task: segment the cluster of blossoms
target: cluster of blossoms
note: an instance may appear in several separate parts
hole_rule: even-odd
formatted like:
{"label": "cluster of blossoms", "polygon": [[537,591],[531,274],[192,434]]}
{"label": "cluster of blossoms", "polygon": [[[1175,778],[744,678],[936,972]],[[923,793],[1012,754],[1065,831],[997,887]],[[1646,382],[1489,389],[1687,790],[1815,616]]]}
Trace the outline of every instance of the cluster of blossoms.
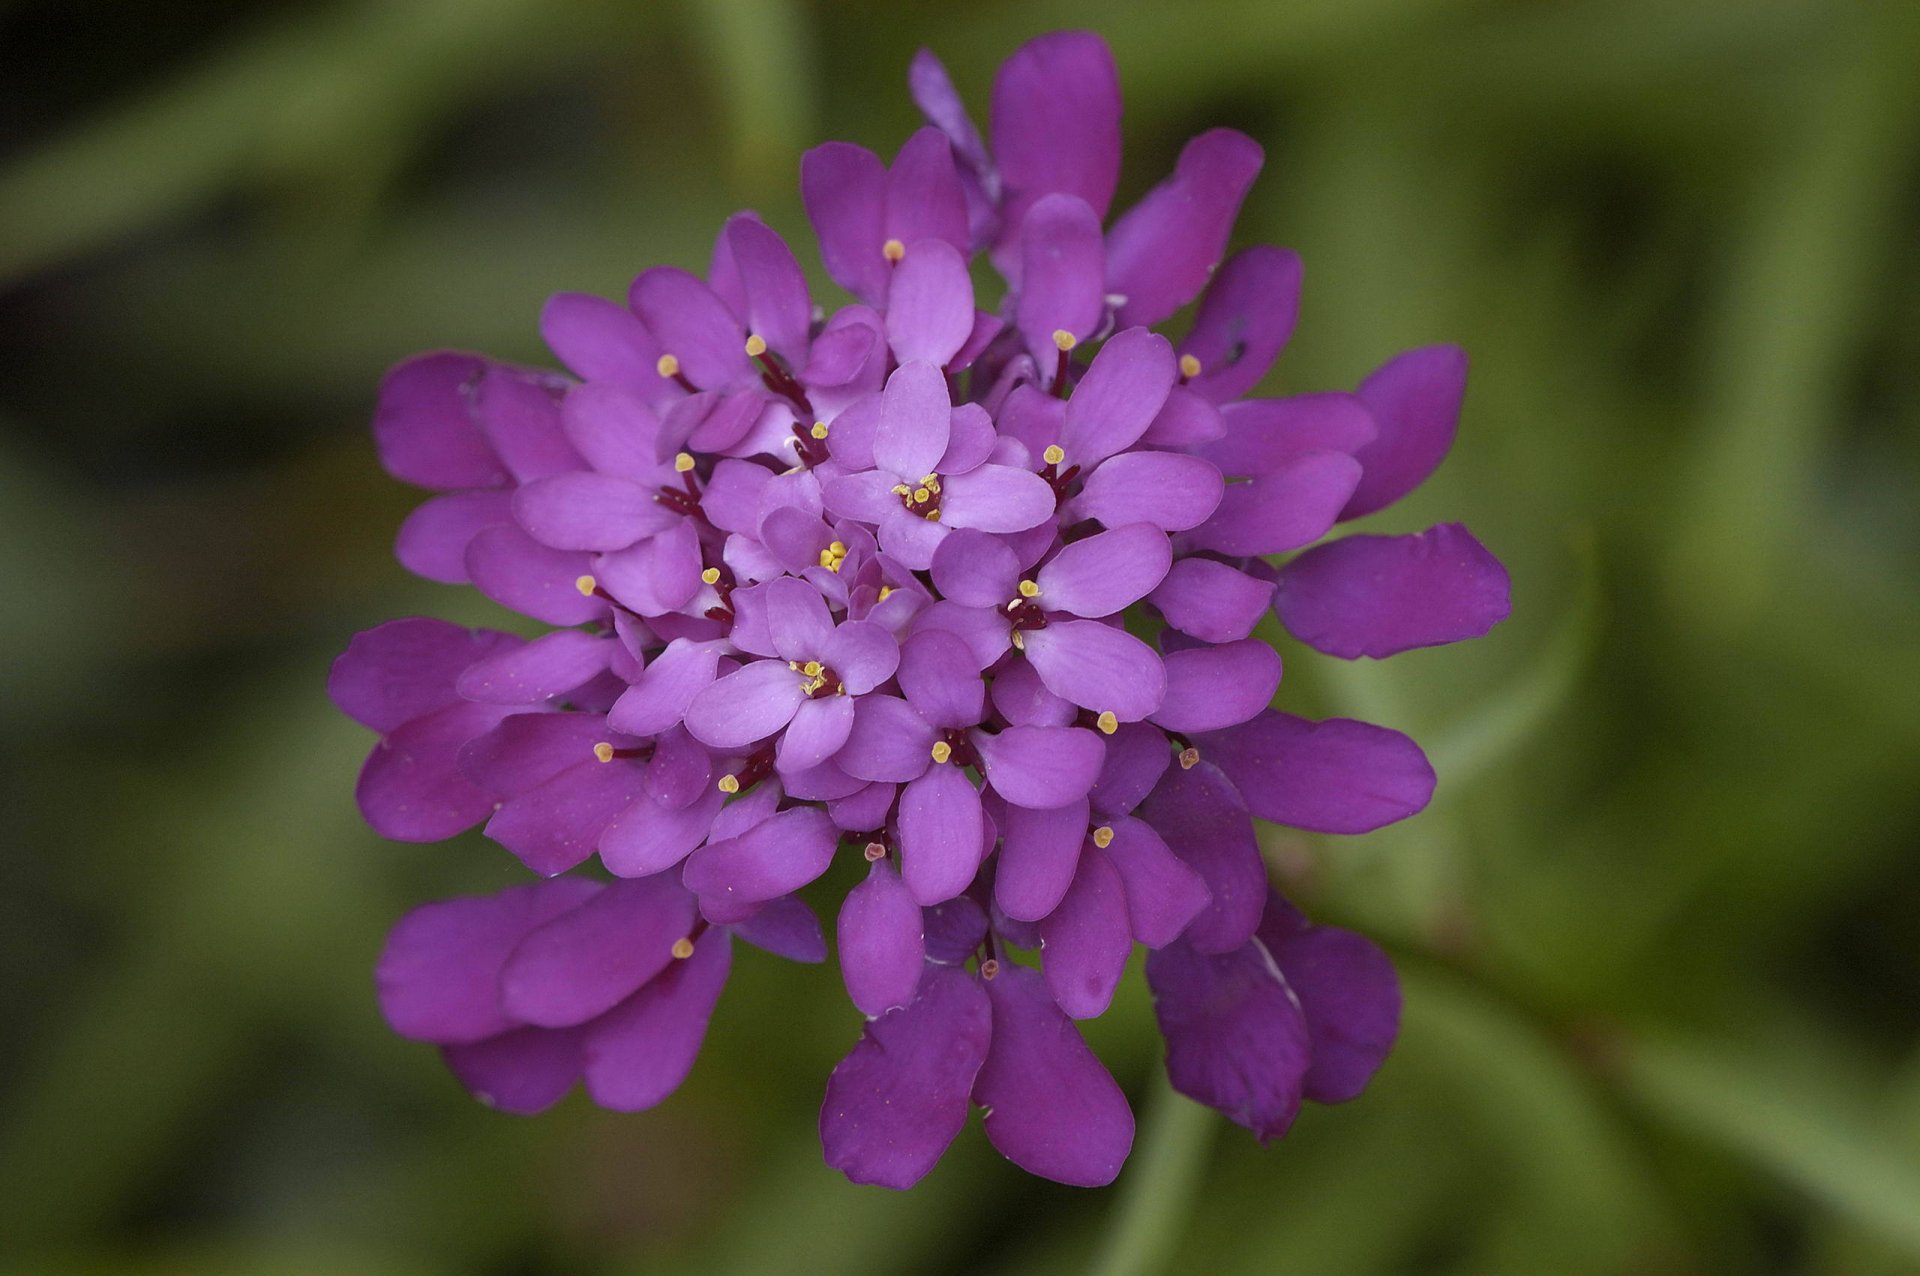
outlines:
{"label": "cluster of blossoms", "polygon": [[[1464,388],[1465,358],[1450,346],[1395,357],[1352,392],[1244,399],[1289,340],[1301,271],[1292,252],[1257,246],[1220,261],[1262,150],[1228,129],[1190,141],[1171,176],[1107,225],[1120,159],[1117,73],[1099,38],[1070,32],[1035,39],[1004,64],[993,88],[989,150],[932,54],[914,61],[911,88],[928,121],[889,164],[860,147],[832,142],[804,157],[802,187],[827,273],[858,300],[824,314],[783,238],[749,212],[725,224],[705,278],[667,267],[639,275],[625,304],[565,293],[545,308],[541,330],[570,377],[447,352],[403,362],[384,381],[373,429],[390,472],[438,493],[404,522],[396,549],[403,565],[555,628],[533,639],[410,618],[360,634],[332,670],[333,699],[381,737],[359,781],[360,808],[385,837],[430,842],[481,824],[540,880],[419,908],[396,926],[377,970],[381,1005],[397,1032],[439,1045],[455,1076],[484,1100],[514,1113],[542,1110],[580,1083],[599,1105],[631,1111],[659,1103],[687,1076],[728,973],[734,940],[798,961],[824,961],[827,936],[799,891],[858,856],[834,922],[839,969],[865,1031],[829,1079],[819,1124],[828,1162],[856,1181],[905,1188],[928,1172],[978,1104],[993,1146],[1033,1174],[1084,1186],[1112,1181],[1134,1139],[1128,1101],[1074,1026],[1108,1008],[1134,944],[1142,944],[1173,1085],[1268,1139],[1286,1131],[1304,1099],[1333,1103],[1358,1095],[1389,1050],[1400,1017],[1397,982],[1383,953],[1355,933],[1312,925],[1270,888],[1251,819],[1341,835],[1368,831],[1422,809],[1435,780],[1419,747],[1398,732],[1351,720],[1312,721],[1272,710],[1282,661],[1252,630],[1270,612],[1301,645],[1338,657],[1379,656],[1483,634],[1508,612],[1506,572],[1460,525],[1318,542],[1338,523],[1385,508],[1425,479],[1449,448]],[[996,312],[979,307],[968,262],[984,251],[1008,285]],[[1152,329],[1199,301],[1178,344]]]}

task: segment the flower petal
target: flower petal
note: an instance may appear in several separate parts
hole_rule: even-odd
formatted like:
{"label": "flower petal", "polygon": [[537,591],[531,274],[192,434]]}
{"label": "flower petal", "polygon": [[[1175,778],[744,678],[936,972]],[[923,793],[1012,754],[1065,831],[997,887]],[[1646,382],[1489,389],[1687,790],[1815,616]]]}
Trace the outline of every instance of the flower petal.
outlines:
{"label": "flower petal", "polygon": [[909,245],[922,240],[941,240],[963,254],[970,248],[966,198],[954,161],[952,144],[938,128],[924,127],[916,131],[901,148],[887,174],[885,203],[884,238]]}
{"label": "flower petal", "polygon": [[1274,607],[1290,634],[1319,651],[1343,658],[1384,658],[1403,651],[1483,636],[1510,613],[1510,580],[1505,567],[1460,524],[1441,524],[1413,536],[1355,535],[1308,550],[1282,568]]}
{"label": "flower petal", "polygon": [[601,834],[599,850],[601,862],[611,873],[621,877],[641,877],[666,871],[678,864],[706,839],[726,796],[715,787],[709,787],[698,799],[683,807],[675,808],[643,796],[607,823]]}
{"label": "flower petal", "polygon": [[1099,773],[1104,747],[1098,734],[1082,728],[1015,726],[993,735],[975,731],[970,737],[979,755],[986,780],[1009,803],[1038,810],[1051,809],[1079,802],[1086,797]]}
{"label": "flower petal", "polygon": [[663,875],[614,882],[581,905],[534,928],[517,945],[501,970],[499,998],[506,1013],[523,1022],[551,1028],[578,1025],[612,1008],[673,962],[672,945],[689,933],[695,918],[694,898],[669,875]]}
{"label": "flower petal", "polygon": [[1079,496],[1072,502],[1073,518],[1094,518],[1109,528],[1131,523],[1146,523],[1168,532],[1186,530],[1202,524],[1219,507],[1225,487],[1219,468],[1203,458],[1172,453],[1125,453],[1107,459],[1088,477]]}
{"label": "flower petal", "polygon": [[1131,813],[1154,787],[1171,763],[1167,738],[1158,728],[1146,723],[1127,723],[1119,726],[1115,733],[1107,737],[1101,772],[1090,795],[1093,809],[1106,819]]}
{"label": "flower petal", "polygon": [[655,1106],[677,1089],[691,1070],[730,968],[731,941],[724,929],[707,931],[696,943],[692,956],[676,962],[626,1001],[585,1029],[583,1049],[586,1089],[597,1105],[617,1111],[639,1111]]}
{"label": "flower petal", "polygon": [[1074,721],[1078,714],[1078,707],[1047,689],[1035,668],[1027,661],[1013,661],[997,672],[990,689],[993,705],[1002,717],[1012,726],[1064,727]]}
{"label": "flower petal", "polygon": [[753,214],[742,213],[730,218],[722,231],[739,272],[746,303],[742,316],[750,333],[760,336],[771,350],[797,368],[805,363],[809,346],[812,306],[804,274],[784,239]]}
{"label": "flower petal", "polygon": [[1040,569],[1036,579],[1041,607],[1091,619],[1114,615],[1144,597],[1160,584],[1172,564],[1172,551],[1165,532],[1146,522],[1134,522],[1069,543]]}
{"label": "flower petal", "polygon": [[857,696],[866,694],[895,675],[901,656],[900,648],[892,633],[882,625],[869,620],[855,620],[842,623],[834,629],[820,650],[820,657],[840,678],[848,694]]}
{"label": "flower petal", "polygon": [[443,1047],[443,1061],[463,1086],[486,1106],[517,1115],[535,1115],[561,1100],[582,1076],[581,1035],[576,1031],[529,1027],[512,1031],[474,1043]]}
{"label": "flower petal", "polygon": [[681,375],[702,390],[726,389],[751,379],[753,368],[744,348],[745,336],[738,319],[705,282],[681,269],[655,266],[636,277],[630,291],[629,303],[663,352],[677,359]]}
{"label": "flower petal", "polygon": [[993,87],[990,116],[991,149],[1006,189],[1005,217],[1011,231],[1020,229],[1027,206],[1048,193],[1061,192],[1076,195],[1104,218],[1117,184],[1121,155],[1119,82],[1111,53],[1102,38],[1086,32],[1056,32],[1028,41],[1002,64]]}
{"label": "flower petal", "polygon": [[458,767],[459,751],[466,743],[490,730],[511,710],[507,707],[458,702],[405,723],[379,743],[368,757],[356,784],[356,799],[365,821],[384,838],[407,842],[439,841],[472,827],[493,812],[496,795],[471,783]]}
{"label": "flower petal", "polygon": [[1453,441],[1465,391],[1468,366],[1466,353],[1457,346],[1439,345],[1410,350],[1388,361],[1363,381],[1357,392],[1375,418],[1379,437],[1356,453],[1365,473],[1341,515],[1342,520],[1357,518],[1392,504],[1415,489],[1443,460]]}
{"label": "flower petal", "polygon": [[1107,289],[1125,298],[1116,320],[1122,326],[1156,324],[1172,315],[1201,291],[1219,264],[1240,205],[1263,163],[1263,149],[1252,139],[1232,129],[1216,128],[1192,138],[1181,151],[1174,173],[1116,221],[1108,237]]}
{"label": "flower petal", "polygon": [[1114,835],[1105,852],[1120,875],[1133,937],[1149,948],[1161,948],[1179,938],[1209,905],[1211,896],[1204,877],[1173,853],[1159,834],[1143,820],[1127,817],[1112,822]]}
{"label": "flower petal", "polygon": [[1121,629],[1093,620],[1056,622],[1024,634],[1024,652],[1050,691],[1097,713],[1112,711],[1121,722],[1145,719],[1158,708],[1165,692],[1166,677],[1161,658],[1151,647]]}
{"label": "flower petal", "polygon": [[1169,653],[1164,660],[1167,679],[1166,696],[1151,720],[1168,731],[1191,733],[1217,730],[1246,721],[1268,706],[1281,681],[1282,666],[1279,654],[1262,640],[1246,639],[1237,642],[1192,648]]}
{"label": "flower petal", "polygon": [[1071,194],[1051,194],[1037,200],[1027,212],[1020,233],[1021,256],[1020,283],[1015,315],[1017,325],[1035,364],[1051,373],[1060,356],[1054,333],[1065,330],[1078,342],[1092,338],[1106,315],[1105,248],[1099,217],[1085,201]]}
{"label": "flower petal", "polygon": [[879,305],[886,298],[889,264],[882,252],[887,169],[879,157],[861,147],[842,142],[829,142],[806,152],[801,164],[801,185],[806,211],[818,239],[822,261],[830,278],[871,304]]}
{"label": "flower petal", "polygon": [[973,1100],[987,1111],[984,1128],[995,1148],[1029,1173],[1074,1186],[1102,1186],[1114,1180],[1131,1149],[1135,1124],[1124,1095],[1068,1018],[1059,1010],[1039,973],[1017,965],[1003,964],[995,978],[985,984],[993,1009],[991,1048],[973,1086]]}
{"label": "flower petal", "polygon": [[928,969],[916,1000],[867,1024],[860,1042],[832,1071],[821,1112],[820,1131],[826,1162],[855,1182],[905,1190],[926,1175],[967,1121],[969,1096],[989,1048],[992,1020],[989,999],[972,977],[959,969]]}
{"label": "flower petal", "polygon": [[1085,469],[1136,444],[1163,406],[1178,376],[1173,348],[1164,337],[1145,328],[1130,328],[1107,340],[1068,399],[1060,439],[1067,463]]}
{"label": "flower petal", "polygon": [[1310,926],[1278,894],[1272,894],[1259,934],[1298,1000],[1312,1045],[1312,1063],[1305,1077],[1304,1094],[1315,1102],[1333,1104],[1357,1098],[1384,1061],[1398,1034],[1402,998],[1396,974],[1386,954],[1363,936],[1340,928]]}
{"label": "flower petal", "polygon": [[1057,1005],[1072,1019],[1096,1018],[1107,1009],[1123,975],[1132,944],[1132,934],[1121,876],[1096,843],[1083,846],[1071,885],[1058,907],[1039,922],[1043,946],[1043,974]]}
{"label": "flower petal", "polygon": [[1191,768],[1171,767],[1138,813],[1161,837],[1170,849],[1204,879],[1211,897],[1209,905],[1188,928],[1183,941],[1201,953],[1227,953],[1242,946],[1258,927],[1266,899],[1267,875],[1246,805],[1239,791],[1210,761],[1202,760]]}
{"label": "flower petal", "polygon": [[562,364],[585,382],[608,383],[656,393],[663,384],[656,367],[660,349],[633,312],[624,305],[595,296],[578,293],[558,293],[548,300],[539,318],[542,338]]}
{"label": "flower petal", "polygon": [[978,791],[957,765],[933,765],[901,791],[898,819],[903,878],[914,899],[923,905],[936,905],[961,894],[971,882],[981,860],[983,819]]}
{"label": "flower petal", "polygon": [[606,614],[607,604],[598,597],[583,595],[575,583],[588,572],[589,560],[586,554],[552,549],[540,544],[516,525],[505,524],[488,527],[475,535],[466,550],[466,570],[478,591],[511,610],[554,625],[576,625],[598,620]]}
{"label": "flower petal", "polygon": [[[874,443],[875,464],[911,485],[925,475],[933,473],[947,447],[951,428],[951,406],[944,377],[935,363],[907,361],[889,377],[882,399],[881,413]],[[848,511],[855,517],[868,517],[864,511]]]}
{"label": "flower petal", "polygon": [[1148,598],[1175,630],[1206,642],[1220,643],[1242,639],[1251,634],[1273,600],[1276,586],[1221,562],[1202,558],[1182,558],[1174,563],[1167,576]]}
{"label": "flower petal", "polygon": [[578,687],[607,670],[617,643],[579,630],[561,630],[548,633],[520,646],[475,662],[464,670],[456,684],[459,694],[466,699],[497,704],[527,705],[540,703]]}
{"label": "flower petal", "polygon": [[928,768],[935,732],[903,699],[886,695],[872,694],[859,697],[855,705],[855,721],[848,740],[833,761],[849,775],[868,781],[902,783],[915,779]]}
{"label": "flower petal", "polygon": [[677,638],[647,664],[639,679],[620,698],[609,713],[608,722],[615,730],[641,737],[657,735],[683,719],[694,698],[713,682],[720,657],[720,644]]}
{"label": "flower petal", "polygon": [[854,721],[854,701],[844,694],[817,699],[808,699],[800,705],[779,744],[776,765],[782,775],[806,771],[834,756],[846,742]]}
{"label": "flower petal", "polygon": [[512,494],[503,490],[461,491],[436,497],[416,508],[403,522],[396,537],[395,554],[402,566],[419,576],[442,583],[463,584],[469,581],[465,560],[466,549],[472,538],[487,527],[512,522]]}
{"label": "flower petal", "polygon": [[1301,269],[1299,256],[1289,250],[1259,244],[1230,256],[1214,275],[1202,297],[1191,329],[1181,343],[1180,353],[1197,358],[1203,370],[1187,384],[1214,403],[1229,403],[1253,388],[1268,371],[1290,337],[1298,315]]}
{"label": "flower petal", "polygon": [[436,618],[409,618],[390,621],[355,635],[345,652],[335,659],[330,669],[327,690],[335,706],[359,723],[382,733],[394,731],[410,721],[458,702],[456,683],[462,672],[473,664],[520,647],[522,640],[496,630],[470,630]]}
{"label": "flower petal", "polygon": [[842,977],[852,1002],[871,1019],[913,1000],[925,962],[922,909],[894,869],[884,859],[873,862],[865,880],[847,893],[838,918],[837,931]]}
{"label": "flower petal", "polygon": [[1320,451],[1305,454],[1273,472],[1227,486],[1220,505],[1211,519],[1189,535],[1197,547],[1236,557],[1284,552],[1312,543],[1328,531],[1361,475],[1360,463],[1342,452]]}
{"label": "flower petal", "polygon": [[1436,778],[1418,744],[1397,731],[1347,718],[1316,722],[1268,710],[1251,721],[1196,741],[1204,757],[1214,761],[1242,792],[1254,814],[1277,823],[1318,832],[1352,834],[1367,832],[1420,812],[1430,801]]}
{"label": "flower petal", "polygon": [[974,327],[974,294],[965,259],[953,246],[939,239],[923,239],[907,244],[905,256],[893,267],[886,294],[886,326],[890,346],[900,363],[927,362],[937,369],[945,366],[963,348]]}
{"label": "flower petal", "polygon": [[1016,467],[996,464],[983,464],[965,473],[948,476],[944,481],[940,512],[942,525],[956,529],[975,529],[992,533],[1016,533],[1040,525],[1055,512],[1057,500],[1050,486],[1036,474]]}
{"label": "flower petal", "polygon": [[907,700],[928,724],[942,728],[965,728],[980,722],[985,698],[985,685],[964,641],[947,631],[928,630],[912,635],[899,650],[898,680]]}
{"label": "flower petal", "polygon": [[683,871],[683,883],[696,893],[729,901],[757,902],[787,895],[818,878],[830,864],[839,836],[823,810],[811,807],[796,807],[776,814],[735,837],[709,844],[690,855]]}
{"label": "flower petal", "polygon": [[1057,909],[1072,883],[1088,828],[1088,803],[1084,799],[1056,808],[1039,810],[1009,804],[994,880],[994,900],[1001,910],[1016,920],[1037,922]]}
{"label": "flower petal", "polygon": [[1357,395],[1333,392],[1230,402],[1220,409],[1227,430],[1220,439],[1202,445],[1196,450],[1227,474],[1239,476],[1269,474],[1314,451],[1334,451],[1354,455],[1378,435],[1373,415]]}
{"label": "flower petal", "polygon": [[489,365],[482,357],[453,352],[437,352],[413,357],[391,368],[381,383],[371,425],[382,464],[395,478],[421,487],[442,490],[488,487],[506,481],[508,472],[474,419],[473,396]]}
{"label": "flower petal", "polygon": [[809,906],[797,896],[787,896],[767,902],[746,919],[730,926],[735,936],[763,950],[796,962],[817,965],[825,961],[827,954],[826,941],[819,921]]}
{"label": "flower petal", "polygon": [[692,699],[685,718],[687,730],[703,743],[720,750],[739,749],[763,739],[786,726],[806,698],[799,675],[781,661],[754,661],[708,685]]}

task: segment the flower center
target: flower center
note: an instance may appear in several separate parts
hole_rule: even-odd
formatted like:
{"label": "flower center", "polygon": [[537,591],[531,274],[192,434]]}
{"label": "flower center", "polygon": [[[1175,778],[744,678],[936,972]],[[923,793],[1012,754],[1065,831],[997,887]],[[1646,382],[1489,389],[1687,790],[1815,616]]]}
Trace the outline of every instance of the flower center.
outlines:
{"label": "flower center", "polygon": [[890,490],[901,499],[907,511],[931,521],[937,521],[940,516],[941,485],[938,474],[927,474],[917,485],[897,484]]}
{"label": "flower center", "polygon": [[811,698],[817,699],[845,693],[843,684],[837,673],[816,660],[804,662],[789,661],[790,668],[802,676],[802,691]]}

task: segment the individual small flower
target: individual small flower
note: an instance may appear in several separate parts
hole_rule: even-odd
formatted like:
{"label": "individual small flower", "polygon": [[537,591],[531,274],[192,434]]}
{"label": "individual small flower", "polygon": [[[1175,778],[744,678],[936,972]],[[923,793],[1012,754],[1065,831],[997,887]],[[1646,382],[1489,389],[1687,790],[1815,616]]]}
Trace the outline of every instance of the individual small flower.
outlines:
{"label": "individual small flower", "polygon": [[[381,734],[358,793],[373,827],[400,840],[439,840],[478,824],[541,880],[493,896],[427,905],[401,921],[379,966],[381,1003],[398,1032],[440,1045],[454,1074],[497,1107],[534,1112],[581,1082],[598,1104],[633,1109],[661,1101],[688,1073],[729,969],[734,938],[798,961],[824,961],[827,941],[807,904],[841,856],[865,864],[832,911],[841,985],[866,1027],[829,1080],[819,1127],[828,1162],[856,1181],[905,1188],[929,1172],[977,1105],[993,1146],[1031,1173],[1080,1186],[1113,1181],[1135,1131],[1125,1094],[1078,1032],[1111,1005],[1136,943],[1143,947],[1174,1086],[1269,1139],[1287,1130],[1301,1102],[1352,1099],[1382,1063],[1398,1027],[1399,992],[1384,954],[1357,934],[1313,925],[1270,889],[1254,819],[1323,834],[1362,834],[1422,810],[1436,779],[1418,745],[1389,727],[1282,712],[1283,660],[1255,631],[1270,614],[1310,653],[1370,659],[1483,634],[1508,613],[1506,570],[1460,525],[1323,540],[1339,523],[1386,509],[1434,470],[1454,440],[1465,384],[1465,355],[1436,345],[1391,358],[1354,390],[1244,399],[1283,351],[1298,315],[1299,259],[1280,247],[1226,248],[1263,156],[1251,138],[1218,129],[1192,140],[1167,178],[1108,223],[1120,163],[1118,74],[1097,36],[1061,32],[1028,43],[1000,70],[984,140],[941,64],[923,51],[909,83],[928,120],[891,162],[841,142],[808,152],[801,187],[828,274],[856,300],[818,309],[788,243],[752,213],[727,220],[703,276],[671,266],[643,271],[622,303],[563,293],[546,306],[540,329],[571,378],[449,352],[406,361],[382,383],[374,434],[392,473],[437,493],[404,524],[396,551],[407,567],[555,627],[530,639],[412,619],[361,634],[336,664],[329,688],[342,709]],[[984,251],[1007,285],[984,311],[969,258]],[[1178,344],[1152,328],[1194,305]]]}

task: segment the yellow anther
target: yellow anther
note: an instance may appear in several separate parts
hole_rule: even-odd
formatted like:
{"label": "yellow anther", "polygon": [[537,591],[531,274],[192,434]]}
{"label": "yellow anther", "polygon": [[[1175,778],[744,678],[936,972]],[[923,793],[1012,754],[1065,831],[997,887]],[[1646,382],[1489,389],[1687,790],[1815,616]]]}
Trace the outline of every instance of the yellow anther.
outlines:
{"label": "yellow anther", "polygon": [[583,574],[576,578],[575,587],[581,595],[590,597],[594,595],[598,587],[596,578],[589,574]]}
{"label": "yellow anther", "polygon": [[887,586],[883,585],[879,590],[876,601],[885,601],[894,591],[892,586]]}
{"label": "yellow anther", "polygon": [[680,363],[676,356],[669,353],[660,355],[656,363],[657,374],[663,378],[672,378],[678,375],[680,371]]}
{"label": "yellow anther", "polygon": [[951,746],[945,741],[936,741],[931,748],[931,756],[934,763],[943,764],[948,762],[952,753]]}
{"label": "yellow anther", "polygon": [[1112,735],[1117,732],[1118,724],[1117,716],[1111,711],[1104,711],[1097,716],[1096,725],[1103,734]]}
{"label": "yellow anther", "polygon": [[1178,755],[1178,760],[1182,769],[1189,770],[1201,760],[1199,749],[1189,746]]}
{"label": "yellow anther", "polygon": [[932,494],[928,487],[922,486],[913,490],[912,496],[915,501],[924,503],[930,499]]}
{"label": "yellow anther", "polygon": [[790,670],[797,672],[801,671],[801,666],[800,662],[793,660],[789,660],[788,662]]}
{"label": "yellow anther", "polygon": [[1073,333],[1064,329],[1056,329],[1052,334],[1052,339],[1058,350],[1065,352],[1069,352],[1076,348],[1078,340]]}
{"label": "yellow anther", "polygon": [[693,942],[689,937],[681,937],[674,942],[670,950],[672,957],[678,960],[685,960],[691,957],[696,949]]}
{"label": "yellow anther", "polygon": [[1190,354],[1182,354],[1179,359],[1179,371],[1184,378],[1191,379],[1199,375],[1202,370],[1202,364],[1198,358]]}
{"label": "yellow anther", "polygon": [[815,660],[810,660],[803,665],[801,670],[807,677],[812,678],[820,676],[823,667],[819,661]]}
{"label": "yellow anther", "polygon": [[844,558],[848,552],[848,548],[844,542],[836,540],[829,543],[828,550],[834,557]]}
{"label": "yellow anther", "polygon": [[767,343],[759,334],[749,334],[745,343],[745,353],[752,358],[758,358],[767,351]]}
{"label": "yellow anther", "polygon": [[1024,598],[1030,599],[1037,597],[1040,593],[1040,589],[1035,581],[1031,579],[1022,579],[1017,585],[1018,593]]}
{"label": "yellow anther", "polygon": [[902,260],[906,251],[904,243],[898,239],[889,239],[882,245],[883,256],[890,262],[896,263]]}
{"label": "yellow anther", "polygon": [[593,753],[599,762],[608,763],[612,761],[615,755],[615,749],[611,743],[603,741],[596,743],[593,747]]}
{"label": "yellow anther", "polygon": [[1116,833],[1112,827],[1103,825],[1093,829],[1091,835],[1092,840],[1097,848],[1104,849],[1110,845]]}
{"label": "yellow anther", "polygon": [[905,484],[897,484],[890,489],[894,495],[908,496],[912,494],[912,489]]}
{"label": "yellow anther", "polygon": [[863,853],[866,860],[871,863],[886,857],[887,851],[885,845],[879,842],[869,842],[865,847]]}
{"label": "yellow anther", "polygon": [[831,570],[836,567],[837,561],[830,550],[823,549],[818,556],[818,564]]}
{"label": "yellow anther", "polygon": [[824,422],[816,422],[811,427],[809,432],[811,437],[816,440],[825,440],[829,434],[829,425]]}
{"label": "yellow anther", "polygon": [[696,464],[694,457],[688,452],[679,452],[674,459],[674,468],[677,473],[687,473],[693,470]]}
{"label": "yellow anther", "polygon": [[941,511],[936,509],[925,512],[924,517],[930,521],[939,522],[941,515]]}
{"label": "yellow anther", "polygon": [[740,785],[738,777],[732,774],[722,775],[717,784],[719,791],[729,794],[734,794],[739,791]]}
{"label": "yellow anther", "polygon": [[1043,452],[1043,459],[1050,465],[1058,466],[1065,461],[1065,451],[1057,444],[1048,446]]}
{"label": "yellow anther", "polygon": [[716,585],[720,579],[720,570],[716,567],[708,567],[701,572],[701,580],[708,585]]}
{"label": "yellow anther", "polygon": [[993,958],[988,958],[979,964],[979,973],[983,979],[990,981],[996,977],[1000,970],[1000,964],[998,960]]}
{"label": "yellow anther", "polygon": [[1024,650],[1024,636],[1022,632],[1018,630],[1014,630],[1010,636],[1010,640],[1013,647],[1017,650]]}

